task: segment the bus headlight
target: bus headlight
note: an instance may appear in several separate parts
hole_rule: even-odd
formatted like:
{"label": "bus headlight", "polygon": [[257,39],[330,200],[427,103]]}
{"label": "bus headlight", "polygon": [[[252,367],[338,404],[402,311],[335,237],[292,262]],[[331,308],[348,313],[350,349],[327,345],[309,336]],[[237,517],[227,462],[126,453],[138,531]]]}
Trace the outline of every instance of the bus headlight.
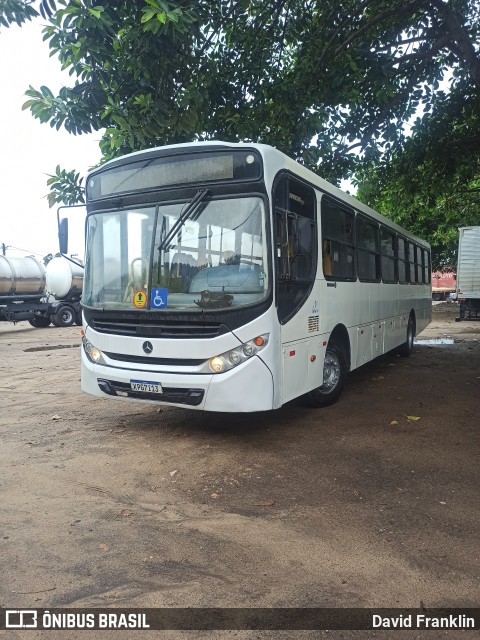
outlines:
{"label": "bus headlight", "polygon": [[268,344],[269,334],[263,334],[229,351],[214,357],[209,360],[209,367],[213,373],[221,373],[235,367],[255,355]]}
{"label": "bus headlight", "polygon": [[93,346],[85,336],[83,336],[82,341],[85,352],[88,358],[92,363],[97,364],[105,364],[102,353],[99,349]]}
{"label": "bus headlight", "polygon": [[225,363],[224,358],[220,356],[216,356],[209,361],[210,367],[214,373],[219,373],[225,370]]}

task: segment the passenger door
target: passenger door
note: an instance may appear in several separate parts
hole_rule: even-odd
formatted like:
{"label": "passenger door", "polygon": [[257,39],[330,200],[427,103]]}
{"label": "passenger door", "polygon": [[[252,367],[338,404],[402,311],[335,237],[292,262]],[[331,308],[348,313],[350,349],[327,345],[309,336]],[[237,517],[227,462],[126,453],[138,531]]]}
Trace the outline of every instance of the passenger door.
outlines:
{"label": "passenger door", "polygon": [[316,197],[314,189],[288,174],[283,174],[277,181],[274,187],[276,251],[276,300],[278,316],[282,329],[283,369],[283,403],[306,392],[309,366],[309,344],[308,315],[304,306],[312,289],[315,279],[317,264]]}

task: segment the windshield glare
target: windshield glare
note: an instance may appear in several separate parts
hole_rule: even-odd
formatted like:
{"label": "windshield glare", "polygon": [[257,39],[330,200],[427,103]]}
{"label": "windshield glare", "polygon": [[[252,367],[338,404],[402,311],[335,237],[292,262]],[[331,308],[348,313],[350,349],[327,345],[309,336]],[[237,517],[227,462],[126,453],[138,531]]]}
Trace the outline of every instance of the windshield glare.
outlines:
{"label": "windshield glare", "polygon": [[258,196],[201,202],[172,236],[171,231],[189,203],[163,204],[158,206],[95,214],[89,217],[87,231],[87,257],[83,297],[83,303],[90,307],[120,309],[206,310],[233,307],[255,303],[263,299],[267,292],[267,263],[264,204]]}

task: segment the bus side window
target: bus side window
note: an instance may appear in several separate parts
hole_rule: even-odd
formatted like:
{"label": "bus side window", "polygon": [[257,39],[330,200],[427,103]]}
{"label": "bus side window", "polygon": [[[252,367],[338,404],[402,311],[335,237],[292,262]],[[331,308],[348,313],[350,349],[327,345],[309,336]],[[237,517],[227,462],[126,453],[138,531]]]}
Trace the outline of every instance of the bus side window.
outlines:
{"label": "bus side window", "polygon": [[382,280],[387,283],[396,283],[398,278],[396,264],[395,239],[395,235],[383,226],[381,226],[380,231],[381,253],[381,264]]}
{"label": "bus side window", "polygon": [[353,212],[341,206],[323,195],[321,203],[322,247],[322,259],[324,276],[329,279],[348,280],[355,280],[354,241],[354,236],[353,232],[354,222]]}
{"label": "bus side window", "polygon": [[411,242],[407,242],[408,250],[407,256],[408,264],[408,273],[409,275],[408,280],[410,284],[416,284],[416,279],[415,256],[415,245]]}
{"label": "bus side window", "polygon": [[378,282],[380,279],[380,264],[379,235],[378,225],[357,214],[356,225],[357,255],[357,262],[358,276],[360,281],[371,282]]}
{"label": "bus side window", "polygon": [[416,283],[421,284],[423,280],[423,264],[422,260],[423,260],[421,248],[415,244],[415,253]]}
{"label": "bus side window", "polygon": [[426,284],[430,284],[431,280],[430,273],[431,275],[430,262],[430,257],[429,253],[427,249],[423,249],[423,255],[424,273],[423,282]]}
{"label": "bus side window", "polygon": [[403,284],[408,283],[408,266],[406,250],[406,240],[398,235],[397,238],[397,244],[398,266],[398,272],[399,282]]}

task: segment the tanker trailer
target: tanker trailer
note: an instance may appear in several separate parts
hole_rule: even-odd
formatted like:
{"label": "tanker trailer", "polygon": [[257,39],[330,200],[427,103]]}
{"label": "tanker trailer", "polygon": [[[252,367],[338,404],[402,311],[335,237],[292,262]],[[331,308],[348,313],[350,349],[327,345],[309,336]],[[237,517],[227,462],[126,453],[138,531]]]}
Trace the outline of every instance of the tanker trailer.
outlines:
{"label": "tanker trailer", "polygon": [[81,307],[80,302],[83,285],[83,265],[79,262],[72,262],[62,257],[56,257],[49,262],[46,268],[32,256],[13,258],[0,255],[0,321],[18,322],[27,319],[33,327],[47,327],[51,323],[59,327],[71,326],[75,323],[81,325]]}
{"label": "tanker trailer", "polygon": [[50,325],[49,304],[45,297],[45,286],[46,282],[45,269],[33,256],[18,258],[0,255],[0,321],[10,321],[15,322],[23,320],[29,320],[33,326],[44,327]]}
{"label": "tanker trailer", "polygon": [[56,326],[61,327],[70,326],[77,322],[80,326],[82,322],[81,313],[81,306],[80,302],[83,285],[83,265],[79,262],[75,262],[62,257],[55,257],[47,264],[46,271],[46,290],[49,295],[54,297],[54,299],[50,298],[50,314],[51,322]]}

